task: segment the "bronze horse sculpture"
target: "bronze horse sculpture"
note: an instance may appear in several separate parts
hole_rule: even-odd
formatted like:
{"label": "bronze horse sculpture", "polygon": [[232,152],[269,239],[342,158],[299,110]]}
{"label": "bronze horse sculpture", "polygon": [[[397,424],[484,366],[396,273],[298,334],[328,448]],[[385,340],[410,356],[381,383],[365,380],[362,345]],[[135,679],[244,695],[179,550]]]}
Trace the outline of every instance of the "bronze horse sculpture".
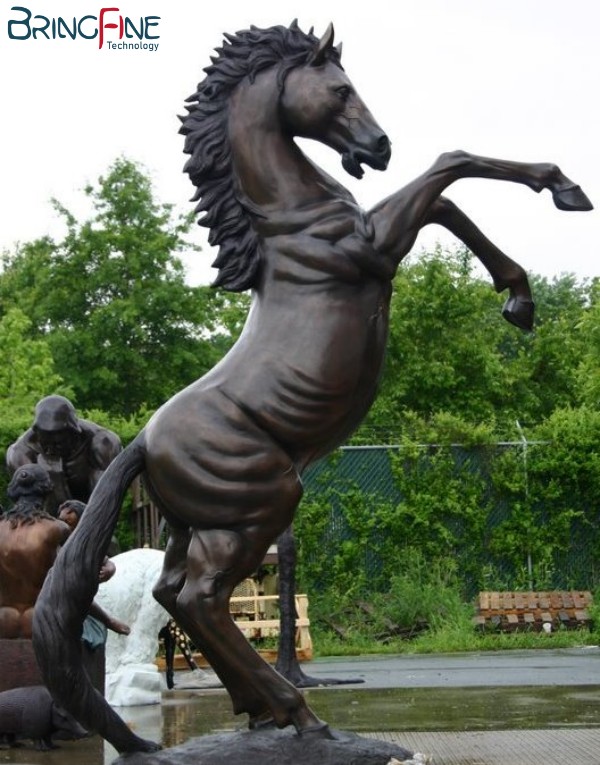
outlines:
{"label": "bronze horse sculpture", "polygon": [[162,406],[135,440],[111,463],[95,490],[81,522],[48,576],[35,616],[35,648],[46,682],[57,700],[87,727],[100,733],[122,752],[153,749],[155,745],[136,736],[91,687],[78,662],[80,624],[98,587],[96,575],[115,526],[124,493],[135,476],[143,472],[148,488],[171,528],[163,569],[153,592],[207,658],[231,695],[235,713],[248,712],[251,727],[294,725],[300,735],[329,736],[329,728],[310,710],[301,693],[256,655],[229,616],[228,602],[234,586],[257,569],[272,541],[290,525],[302,494],[301,474],[307,466],[341,444],[358,426],[376,395],[385,350],[392,279],[423,225],[439,222],[462,240],[488,268],[497,291],[508,289],[504,317],[524,329],[532,328],[533,304],[525,271],[496,248],[455,205],[441,195],[445,188],[460,178],[475,177],[523,183],[538,192],[548,188],[560,210],[590,210],[587,196],[553,164],[530,164],[479,157],[460,150],[442,154],[429,170],[365,213],[345,188],[310,161],[294,141],[295,136],[316,139],[340,153],[345,171],[360,179],[363,164],[384,171],[390,158],[390,142],[354,89],[342,66],[331,26],[321,39],[291,27],[253,28],[228,37],[191,99],[181,127],[189,159],[185,168],[196,188],[197,210],[206,213],[201,223],[210,228],[210,243],[219,246],[217,284],[234,291],[253,289],[253,301],[241,338],[217,366]]}

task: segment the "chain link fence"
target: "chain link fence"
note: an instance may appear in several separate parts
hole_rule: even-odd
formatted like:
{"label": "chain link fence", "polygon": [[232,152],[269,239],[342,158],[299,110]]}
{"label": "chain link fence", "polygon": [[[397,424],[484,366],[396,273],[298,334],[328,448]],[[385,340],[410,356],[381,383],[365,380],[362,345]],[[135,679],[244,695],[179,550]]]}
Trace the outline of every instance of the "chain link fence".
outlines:
{"label": "chain link fence", "polygon": [[296,522],[302,577],[307,586],[322,589],[337,579],[339,586],[359,580],[363,589],[384,590],[391,576],[402,568],[406,556],[420,554],[427,560],[451,559],[466,596],[471,597],[480,590],[594,589],[599,577],[600,534],[594,492],[583,470],[559,471],[553,464],[551,443],[521,441],[474,447],[425,445],[413,446],[347,446],[312,468],[304,476],[305,495]]}

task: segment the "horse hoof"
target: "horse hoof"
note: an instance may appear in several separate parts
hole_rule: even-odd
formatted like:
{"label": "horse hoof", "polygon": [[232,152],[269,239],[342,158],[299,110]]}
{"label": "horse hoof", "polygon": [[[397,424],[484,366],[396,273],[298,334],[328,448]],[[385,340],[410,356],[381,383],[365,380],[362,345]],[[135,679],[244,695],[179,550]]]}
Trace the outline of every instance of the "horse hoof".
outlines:
{"label": "horse hoof", "polygon": [[552,192],[555,206],[560,210],[569,211],[589,211],[594,208],[587,196],[582,190],[579,185],[572,184],[560,189],[558,189]]}
{"label": "horse hoof", "polygon": [[151,753],[159,751],[163,748],[160,744],[150,740],[141,739],[141,743],[139,747],[135,751],[147,753]]}
{"label": "horse hoof", "polygon": [[533,329],[534,309],[535,306],[532,300],[523,298],[518,296],[509,296],[504,305],[502,311],[503,317],[512,324],[525,331],[530,331]]}
{"label": "horse hoof", "polygon": [[277,726],[275,720],[270,713],[263,716],[250,717],[248,725],[249,730],[256,730],[275,729]]}
{"label": "horse hoof", "polygon": [[310,738],[334,740],[336,737],[327,723],[323,722],[318,723],[298,730],[298,735],[304,738]]}

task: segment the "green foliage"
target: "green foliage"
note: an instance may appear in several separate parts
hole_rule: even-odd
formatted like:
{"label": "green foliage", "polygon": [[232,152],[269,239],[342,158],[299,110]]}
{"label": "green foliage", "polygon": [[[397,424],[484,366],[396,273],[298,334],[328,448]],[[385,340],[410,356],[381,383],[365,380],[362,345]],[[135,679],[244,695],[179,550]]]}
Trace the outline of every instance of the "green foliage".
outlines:
{"label": "green foliage", "polygon": [[69,395],[69,388],[63,385],[61,377],[56,373],[53,359],[47,342],[42,339],[33,340],[26,336],[32,322],[19,308],[11,308],[0,320],[0,410],[4,419],[8,416],[19,420],[31,412],[37,401],[43,396],[56,392]]}
{"label": "green foliage", "polygon": [[500,310],[505,297],[496,295],[489,283],[476,276],[470,254],[465,250],[445,252],[438,248],[402,266],[395,281],[390,312],[390,333],[386,363],[380,393],[367,419],[354,439],[353,443],[396,443],[415,415],[425,421],[442,413],[457,417],[471,424],[486,423],[499,439],[511,437],[516,419],[529,426],[539,423],[557,407],[574,406],[581,400],[598,402],[593,392],[597,386],[600,351],[600,342],[587,342],[600,324],[596,285],[585,282],[579,283],[569,274],[550,280],[534,276],[531,280],[536,306],[536,325],[533,333],[523,333],[502,319]]}
{"label": "green foliage", "polygon": [[[208,370],[227,347],[228,327],[217,317],[224,300],[221,294],[205,287],[186,286],[179,254],[192,246],[185,240],[192,218],[173,218],[171,205],[156,203],[148,176],[133,162],[120,158],[96,184],[84,189],[94,212],[89,219],[79,222],[71,212],[55,200],[54,207],[65,223],[68,232],[60,242],[46,238],[29,243],[3,258],[3,272],[0,278],[0,307],[5,311],[17,304],[32,321],[31,336],[46,339],[60,375],[73,389],[74,401],[79,408],[97,407],[116,414],[129,415],[144,406],[153,408]],[[220,338],[216,348],[210,340],[214,333]]]}
{"label": "green foliage", "polygon": [[568,274],[549,280],[534,276],[531,281],[536,303],[536,321],[534,334],[521,337],[525,351],[520,360],[525,373],[524,381],[533,394],[529,407],[518,413],[522,422],[533,425],[550,416],[555,409],[577,405],[579,398],[578,368],[588,346],[588,342],[583,323],[588,312],[592,285],[586,281],[578,283],[574,276]]}
{"label": "green foliage", "polygon": [[588,310],[584,313],[578,326],[578,330],[584,341],[580,352],[579,363],[575,368],[576,382],[580,402],[592,408],[597,408],[600,400],[600,279],[595,279],[590,290],[590,304]]}
{"label": "green foliage", "polygon": [[374,629],[383,632],[388,622],[410,629],[421,623],[426,623],[431,629],[436,630],[451,624],[462,625],[470,622],[474,610],[465,603],[456,561],[452,558],[428,558],[417,548],[405,548],[396,562],[397,573],[392,575],[388,591],[384,593],[376,593],[372,600],[377,616]]}
{"label": "green foliage", "polygon": [[316,655],[321,657],[330,656],[353,656],[373,654],[419,654],[541,649],[561,649],[591,645],[597,645],[598,633],[587,629],[557,631],[548,635],[542,632],[527,632],[482,634],[473,630],[470,623],[456,624],[451,623],[434,630],[429,630],[410,640],[398,639],[383,643],[376,638],[365,636],[359,631],[348,630],[346,637],[342,638],[330,629],[317,624],[311,631]]}
{"label": "green foliage", "polygon": [[363,645],[377,641],[393,642],[393,631],[409,634],[413,630],[426,628],[435,631],[445,628],[471,625],[472,608],[465,604],[456,570],[456,563],[450,558],[429,560],[417,549],[406,548],[395,560],[395,572],[391,574],[385,592],[370,593],[368,603],[362,606],[355,590],[337,590],[331,587],[311,599],[311,622],[320,630],[335,630],[354,645]]}
{"label": "green foliage", "polygon": [[400,421],[405,410],[414,411],[424,418],[441,411],[469,418],[472,422],[492,420],[499,409],[507,408],[514,382],[512,368],[504,364],[497,342],[490,342],[490,338],[504,336],[506,331],[499,314],[501,302],[488,285],[473,276],[471,257],[465,249],[445,254],[439,249],[403,266],[396,277],[390,315],[390,335],[385,373],[380,394],[368,422],[373,424]]}
{"label": "green foliage", "polygon": [[426,450],[422,449],[412,457],[403,450],[390,456],[396,486],[402,497],[396,508],[398,524],[404,531],[407,545],[414,545],[429,558],[454,555],[461,561],[462,573],[465,581],[477,578],[481,555],[481,542],[488,513],[487,484],[484,473],[485,454],[481,449],[476,453],[481,460],[471,461],[463,452],[451,447],[441,446]]}
{"label": "green foliage", "polygon": [[[400,560],[416,552],[428,561],[451,558],[457,563],[462,592],[470,597],[482,589],[514,589],[593,588],[599,580],[600,536],[596,511],[600,503],[600,413],[584,408],[559,410],[529,433],[527,443],[499,444],[487,440],[486,428],[471,428],[453,415],[440,416],[425,423],[412,415],[406,439],[398,447],[378,450],[356,448],[343,451],[306,478],[306,497],[301,506],[296,527],[300,550],[300,581],[308,593],[328,589],[358,597],[375,592],[387,592]],[[433,445],[423,446],[418,437],[425,435]],[[464,445],[453,440],[462,436]]]}

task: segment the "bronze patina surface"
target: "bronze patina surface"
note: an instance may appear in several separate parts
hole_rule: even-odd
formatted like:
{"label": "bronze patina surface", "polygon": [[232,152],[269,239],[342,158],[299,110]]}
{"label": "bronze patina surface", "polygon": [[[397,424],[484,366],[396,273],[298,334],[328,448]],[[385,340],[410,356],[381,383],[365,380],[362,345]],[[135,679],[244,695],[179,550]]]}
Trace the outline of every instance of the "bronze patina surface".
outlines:
{"label": "bronze patina surface", "polygon": [[[98,731],[121,752],[151,751],[155,745],[136,736],[91,687],[79,664],[78,631],[97,587],[97,573],[116,523],[122,498],[133,478],[144,471],[150,493],[172,529],[155,595],[209,660],[231,696],[235,713],[248,713],[251,728],[293,725],[304,740],[328,738],[332,733],[307,704],[301,692],[260,659],[230,619],[228,604],[233,587],[257,568],[270,545],[290,524],[302,493],[301,475],[307,466],[344,442],[360,423],[376,395],[386,344],[392,279],[423,225],[436,222],[446,227],[472,249],[491,274],[496,290],[509,290],[503,315],[515,324],[529,330],[533,320],[533,304],[525,271],[494,246],[458,207],[442,196],[444,189],[461,178],[474,177],[522,183],[537,192],[548,188],[559,210],[590,210],[588,198],[555,164],[514,162],[453,151],[440,155],[431,168],[367,212],[361,209],[346,189],[309,160],[294,141],[295,136],[313,138],[340,152],[344,169],[356,178],[363,175],[362,164],[384,171],[391,155],[390,141],[362,101],[342,67],[331,26],[320,39],[293,26],[250,29],[228,37],[191,99],[181,127],[189,160],[185,168],[197,189],[198,206],[213,244],[219,246],[217,284],[228,290],[253,290],[253,303],[241,338],[219,364],[160,408],[134,442],[112,462],[96,487],[80,524],[46,581],[35,615],[34,642],[46,682],[57,699],[86,727]],[[392,93],[401,108],[401,93]]]}
{"label": "bronze patina surface", "polygon": [[53,484],[46,500],[46,508],[50,514],[57,515],[59,505],[67,499],[75,499],[87,502],[95,486],[109,463],[121,451],[121,444],[117,434],[90,421],[78,418],[75,409],[69,400],[57,394],[42,399],[36,404],[33,425],[9,447],[6,456],[7,469],[11,475],[21,466],[30,463],[36,463],[47,471]]}

